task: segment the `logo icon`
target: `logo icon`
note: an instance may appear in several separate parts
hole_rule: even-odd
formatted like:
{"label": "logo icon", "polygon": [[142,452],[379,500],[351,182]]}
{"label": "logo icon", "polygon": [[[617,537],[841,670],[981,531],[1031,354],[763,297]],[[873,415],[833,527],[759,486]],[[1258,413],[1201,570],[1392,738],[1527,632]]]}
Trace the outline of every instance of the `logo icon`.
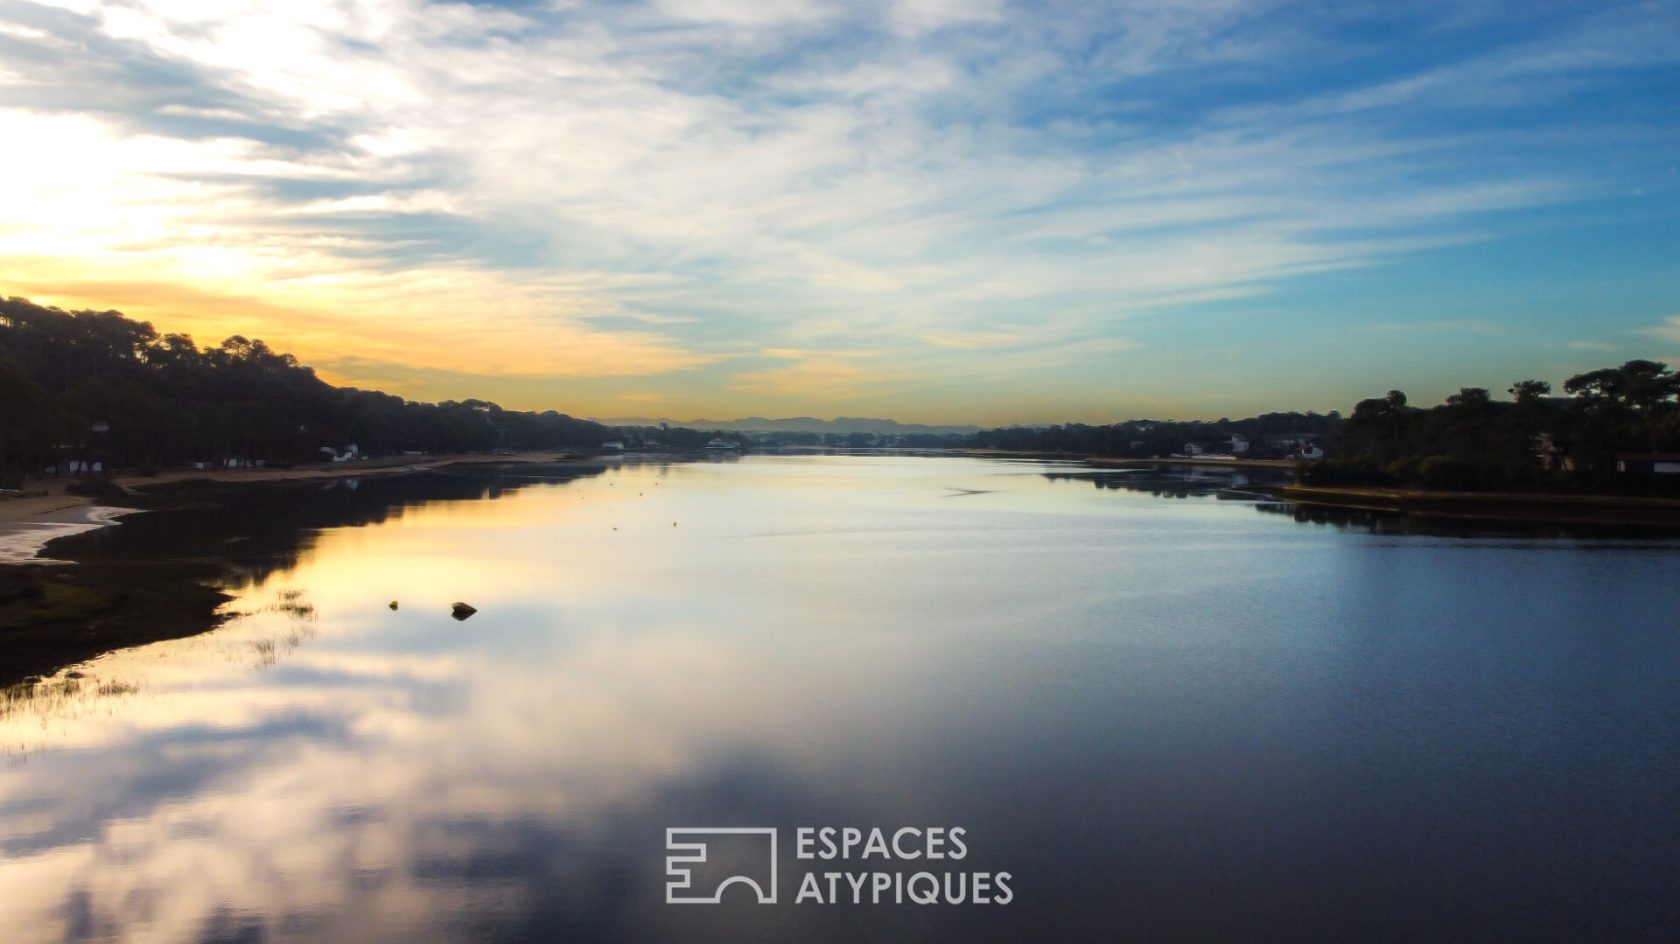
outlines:
{"label": "logo icon", "polygon": [[759,904],[775,904],[777,900],[777,830],[772,827],[675,827],[666,829],[666,904],[718,904],[729,886],[740,884],[752,889]]}

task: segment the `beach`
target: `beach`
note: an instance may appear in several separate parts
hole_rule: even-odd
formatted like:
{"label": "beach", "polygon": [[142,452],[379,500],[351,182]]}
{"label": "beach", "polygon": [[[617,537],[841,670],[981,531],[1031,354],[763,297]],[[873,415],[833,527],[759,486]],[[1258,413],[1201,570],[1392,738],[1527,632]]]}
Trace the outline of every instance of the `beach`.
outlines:
{"label": "beach", "polygon": [[94,504],[92,499],[70,495],[50,495],[10,501],[0,505],[0,564],[33,563],[51,559],[38,556],[46,544],[55,539],[105,526],[114,522],[123,515],[135,513],[143,509],[128,508]]}

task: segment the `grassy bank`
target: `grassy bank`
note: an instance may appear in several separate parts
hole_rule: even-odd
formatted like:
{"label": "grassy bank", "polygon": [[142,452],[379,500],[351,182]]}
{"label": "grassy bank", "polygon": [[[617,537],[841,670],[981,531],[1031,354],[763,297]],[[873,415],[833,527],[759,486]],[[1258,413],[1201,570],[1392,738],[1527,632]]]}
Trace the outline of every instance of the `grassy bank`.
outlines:
{"label": "grassy bank", "polygon": [[0,565],[0,688],[121,648],[198,634],[219,625],[224,617],[217,611],[230,597],[212,585],[224,568],[215,562],[118,563],[101,563]]}

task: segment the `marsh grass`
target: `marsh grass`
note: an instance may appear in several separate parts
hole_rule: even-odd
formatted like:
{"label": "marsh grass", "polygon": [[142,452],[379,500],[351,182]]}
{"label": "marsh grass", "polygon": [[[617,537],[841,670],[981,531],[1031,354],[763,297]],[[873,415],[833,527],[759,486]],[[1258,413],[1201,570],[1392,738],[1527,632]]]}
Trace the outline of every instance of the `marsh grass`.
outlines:
{"label": "marsh grass", "polygon": [[0,605],[0,633],[46,622],[72,621],[88,619],[109,609],[115,601],[111,595],[98,589],[54,580],[41,580],[39,584],[39,594],[30,598],[18,598]]}
{"label": "marsh grass", "polygon": [[275,665],[278,659],[277,651],[278,647],[276,639],[263,639],[251,641],[250,645],[257,656],[257,666],[260,668]]}
{"label": "marsh grass", "polygon": [[91,705],[104,699],[138,694],[142,690],[137,683],[118,679],[95,680],[77,672],[36,681],[27,681],[0,689],[0,719],[26,712],[46,717],[75,715],[82,712]]}
{"label": "marsh grass", "polygon": [[311,604],[304,600],[304,591],[296,589],[287,589],[277,593],[275,602],[266,607],[268,611],[281,613],[300,619],[314,620],[316,614],[315,607]]}
{"label": "marsh grass", "polygon": [[317,614],[314,606],[306,601],[304,591],[295,589],[278,591],[274,602],[261,608],[260,612],[269,612],[282,614],[290,618],[291,626],[284,635],[251,641],[249,645],[256,656],[256,668],[264,668],[277,664],[281,657],[295,650],[307,640],[315,637],[316,631],[313,625]]}

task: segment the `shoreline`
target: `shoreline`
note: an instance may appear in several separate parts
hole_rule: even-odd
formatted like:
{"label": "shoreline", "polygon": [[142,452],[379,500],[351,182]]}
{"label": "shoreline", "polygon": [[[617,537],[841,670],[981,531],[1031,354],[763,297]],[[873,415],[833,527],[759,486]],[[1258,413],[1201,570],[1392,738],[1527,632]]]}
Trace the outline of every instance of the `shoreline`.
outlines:
{"label": "shoreline", "polygon": [[203,486],[213,490],[292,482],[406,474],[451,466],[551,463],[577,459],[548,452],[492,456],[469,454],[428,457],[422,462],[393,460],[290,469],[180,470],[153,477],[120,476],[111,480],[140,507],[117,507],[99,499],[65,493],[69,481],[53,482],[40,494],[0,501],[0,689],[31,684],[111,651],[196,635],[215,629],[231,615],[221,608],[232,598],[216,584],[230,572],[231,562],[218,560],[110,561],[44,557],[52,541],[119,523],[119,518],[178,505],[180,490]]}
{"label": "shoreline", "polygon": [[[0,502],[0,688],[33,681],[113,650],[208,632],[227,618],[221,607],[230,597],[215,585],[231,565],[217,560],[118,563],[43,557],[51,541],[118,523],[122,517],[178,505],[182,491],[200,487],[216,490],[277,483],[393,475],[459,466],[489,466],[579,461],[587,458],[546,452],[505,455],[457,454],[282,469],[179,470],[152,477],[120,476],[110,481],[139,508],[109,504],[116,496],[99,499],[65,493],[66,482],[53,482],[43,493]],[[1251,485],[1248,489],[1297,506],[1412,515],[1422,518],[1643,530],[1655,534],[1680,532],[1680,499],[1631,496],[1512,493],[1442,492],[1388,488],[1290,485]],[[1290,460],[1137,459],[965,450],[951,454],[987,458],[1061,459],[1098,469],[1185,467],[1282,470],[1294,468]]]}
{"label": "shoreline", "polygon": [[1199,457],[1167,458],[1131,458],[1089,457],[1084,460],[1086,464],[1096,468],[1187,466],[1210,468],[1263,469],[1277,471],[1293,472],[1298,464],[1294,459],[1219,459]]}
{"label": "shoreline", "polygon": [[226,564],[201,560],[160,562],[75,562],[53,561],[0,565],[0,654],[0,689],[31,684],[109,652],[161,641],[198,635],[216,628],[232,615],[221,609],[233,597],[214,584],[226,571]]}
{"label": "shoreline", "polygon": [[[1288,484],[1280,485],[1250,485],[1245,488],[1300,506],[1415,515],[1420,517],[1472,521],[1620,528],[1632,527],[1655,532],[1680,530],[1680,498],[1594,494],[1441,491],[1367,486],[1313,486]],[[1293,473],[1296,460],[1179,458],[1126,458],[1008,450],[959,450],[953,454],[976,457],[1065,460],[1100,469],[1182,467],[1268,470]]]}
{"label": "shoreline", "polygon": [[191,483],[222,487],[283,482],[399,474],[438,469],[455,465],[575,461],[578,457],[549,452],[527,452],[500,456],[477,454],[451,454],[421,457],[396,457],[284,468],[172,470],[151,476],[117,475],[108,479],[119,491],[133,497],[138,507],[108,504],[104,499],[72,494],[64,489],[79,479],[54,480],[41,486],[38,493],[0,501],[0,565],[39,563],[67,563],[39,555],[52,540],[116,523],[121,516],[149,511],[159,496],[154,494]]}
{"label": "shoreline", "polygon": [[1186,466],[1228,468],[1261,469],[1293,472],[1297,464],[1295,459],[1247,459],[1235,458],[1223,459],[1199,457],[1133,458],[1042,451],[962,448],[946,451],[949,455],[978,458],[1064,461],[1081,463],[1094,468],[1108,468]]}
{"label": "shoreline", "polygon": [[1632,496],[1496,492],[1433,491],[1377,487],[1309,486],[1295,484],[1257,488],[1295,505],[1418,515],[1422,517],[1480,521],[1588,526],[1633,527],[1655,531],[1680,531],[1680,499]]}
{"label": "shoreline", "polygon": [[9,520],[0,520],[0,565],[22,565],[66,563],[62,560],[41,556],[47,544],[57,539],[115,524],[121,517],[141,512],[147,509],[98,504],[92,499],[79,496],[64,496],[76,501],[56,505],[46,511]]}

